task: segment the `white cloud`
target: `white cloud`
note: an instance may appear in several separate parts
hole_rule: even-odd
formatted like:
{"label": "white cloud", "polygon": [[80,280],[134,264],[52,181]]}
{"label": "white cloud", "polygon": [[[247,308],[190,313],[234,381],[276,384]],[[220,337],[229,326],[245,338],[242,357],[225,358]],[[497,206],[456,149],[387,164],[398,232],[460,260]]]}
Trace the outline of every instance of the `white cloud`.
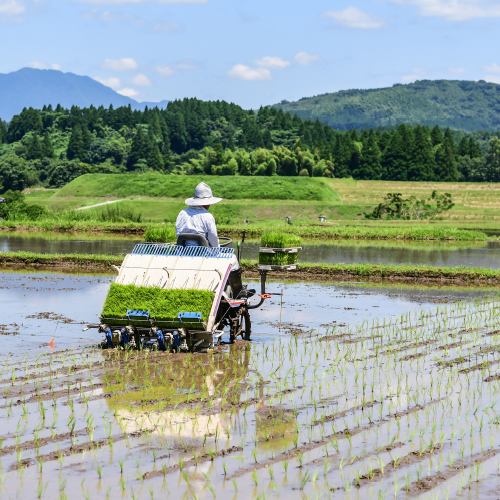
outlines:
{"label": "white cloud", "polygon": [[405,75],[401,78],[402,83],[411,83],[417,80],[422,78],[425,75],[426,71],[420,68],[413,68],[411,74]]}
{"label": "white cloud", "polygon": [[129,88],[124,88],[121,90],[117,91],[117,93],[127,97],[133,97],[139,95],[139,93],[133,89]]}
{"label": "white cloud", "polygon": [[303,65],[308,66],[321,61],[321,59],[319,55],[315,55],[309,54],[305,52],[298,52],[294,57],[295,62],[301,65]]}
{"label": "white cloud", "polygon": [[241,64],[237,64],[228,71],[227,75],[232,78],[237,80],[256,81],[262,81],[271,80],[272,76],[270,70],[266,68],[251,68],[248,66]]}
{"label": "white cloud", "polygon": [[6,15],[11,16],[18,15],[23,13],[27,10],[21,1],[15,0],[0,0],[0,15]]}
{"label": "white cloud", "polygon": [[187,4],[200,4],[200,5],[208,3],[209,0],[75,0],[81,3],[85,3],[97,5],[112,5],[133,4],[137,4],[146,3],[150,1],[156,1],[156,3],[167,4],[175,4],[180,5]]}
{"label": "white cloud", "polygon": [[182,71],[195,69],[199,66],[195,62],[187,60],[179,63],[175,65],[158,65],[153,69],[162,76],[168,77],[181,72]]}
{"label": "white cloud", "polygon": [[93,77],[93,79],[103,84],[104,85],[116,90],[121,87],[121,83],[119,78],[113,77],[104,78],[98,77]]}
{"label": "white cloud", "polygon": [[500,75],[486,75],[483,79],[488,82],[499,84],[500,84]]}
{"label": "white cloud", "polygon": [[412,5],[418,7],[420,15],[430,17],[442,17],[450,21],[463,21],[480,18],[493,18],[500,17],[500,6],[497,1],[481,0],[384,0],[393,3],[404,5]]}
{"label": "white cloud", "polygon": [[466,73],[466,69],[462,67],[449,67],[447,71],[451,74],[461,74]]}
{"label": "white cloud", "polygon": [[291,63],[279,57],[274,56],[266,56],[259,60],[254,61],[256,65],[264,68],[275,69],[284,69],[288,67]]}
{"label": "white cloud", "polygon": [[36,69],[50,69],[60,71],[62,70],[62,67],[58,64],[52,63],[54,64],[47,64],[41,61],[33,61],[29,63],[28,62],[27,67],[28,67]]}
{"label": "white cloud", "polygon": [[333,25],[356,29],[380,29],[385,27],[385,23],[379,16],[365,12],[355,6],[351,6],[344,9],[335,11],[331,10],[323,13],[322,16],[330,19]]}
{"label": "white cloud", "polygon": [[137,62],[132,58],[123,58],[119,59],[107,59],[101,64],[102,68],[114,71],[123,71],[134,70],[138,68]]}
{"label": "white cloud", "polygon": [[136,86],[143,87],[148,87],[152,85],[150,81],[146,75],[142,74],[137,75],[131,79],[131,83]]}
{"label": "white cloud", "polygon": [[108,10],[101,12],[99,6],[89,11],[87,11],[82,14],[82,17],[86,19],[94,19],[106,22],[118,21],[122,21],[128,23],[139,25],[143,25],[145,22],[145,20],[139,17],[129,13],[119,13]]}
{"label": "white cloud", "polygon": [[500,65],[496,64],[498,63],[494,63],[490,66],[483,66],[483,68],[486,72],[491,73],[500,73]]}

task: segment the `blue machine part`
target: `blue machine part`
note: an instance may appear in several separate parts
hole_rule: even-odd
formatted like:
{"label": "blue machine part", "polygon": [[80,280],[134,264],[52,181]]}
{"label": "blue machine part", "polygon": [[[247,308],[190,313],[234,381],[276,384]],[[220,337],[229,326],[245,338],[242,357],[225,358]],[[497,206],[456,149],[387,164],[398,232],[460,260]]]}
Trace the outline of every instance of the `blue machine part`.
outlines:
{"label": "blue machine part", "polygon": [[144,319],[149,320],[150,315],[149,311],[137,310],[127,310],[127,319]]}
{"label": "blue machine part", "polygon": [[106,332],[106,336],[107,344],[108,348],[114,348],[114,345],[112,341],[112,332],[110,328],[108,328]]}
{"label": "blue machine part", "polygon": [[166,350],[164,342],[164,339],[163,332],[160,330],[157,331],[158,338],[158,342],[160,350],[164,351]]}
{"label": "blue machine part", "polygon": [[123,346],[129,345],[129,341],[127,333],[125,328],[122,328],[121,331],[121,337]]}
{"label": "blue machine part", "polygon": [[177,352],[180,346],[180,336],[178,332],[175,332],[173,335],[173,347]]}
{"label": "blue machine part", "polygon": [[135,246],[131,253],[137,255],[156,255],[182,257],[197,257],[220,258],[232,258],[235,249],[223,247],[213,248],[198,246],[192,246],[186,247],[174,245],[169,245],[150,243],[142,243]]}
{"label": "blue machine part", "polygon": [[179,322],[187,322],[191,323],[196,322],[202,323],[202,313],[200,312],[179,312],[178,314],[178,318]]}

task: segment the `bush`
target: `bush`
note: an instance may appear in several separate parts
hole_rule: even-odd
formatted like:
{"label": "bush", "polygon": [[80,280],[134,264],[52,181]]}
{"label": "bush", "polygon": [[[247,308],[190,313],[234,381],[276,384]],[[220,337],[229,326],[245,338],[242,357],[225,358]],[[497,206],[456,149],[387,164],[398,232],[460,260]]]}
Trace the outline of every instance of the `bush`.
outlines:
{"label": "bush", "polygon": [[305,169],[303,169],[299,172],[299,176],[306,177],[306,176],[309,177],[309,172],[308,170],[304,168]]}

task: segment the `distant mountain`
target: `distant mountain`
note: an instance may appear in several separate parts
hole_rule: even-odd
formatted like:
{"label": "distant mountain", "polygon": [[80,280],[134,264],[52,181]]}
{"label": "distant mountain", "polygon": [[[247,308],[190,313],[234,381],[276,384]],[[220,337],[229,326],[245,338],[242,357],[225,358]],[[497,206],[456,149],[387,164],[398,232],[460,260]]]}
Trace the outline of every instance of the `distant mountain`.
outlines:
{"label": "distant mountain", "polygon": [[303,98],[296,102],[283,101],[274,106],[298,115],[302,119],[318,120],[339,130],[346,130],[357,128],[393,126],[402,123],[446,127],[468,131],[487,129],[492,130],[500,130],[500,85],[483,81],[474,81],[422,80],[408,85],[397,84],[388,88],[361,90],[349,90]]}
{"label": "distant mountain", "polygon": [[145,102],[139,103],[133,99],[119,94],[110,88],[88,77],[54,70],[43,70],[28,68],[24,68],[8,74],[0,74],[0,118],[8,121],[16,114],[20,113],[24,107],[31,107],[40,109],[45,105],[51,104],[55,106],[60,103],[64,108],[69,108],[74,105],[81,107],[98,106],[102,105],[108,107],[111,103],[114,107],[131,105],[133,109],[143,110],[147,106],[157,106],[163,108],[167,107],[168,101],[162,101],[158,103]]}

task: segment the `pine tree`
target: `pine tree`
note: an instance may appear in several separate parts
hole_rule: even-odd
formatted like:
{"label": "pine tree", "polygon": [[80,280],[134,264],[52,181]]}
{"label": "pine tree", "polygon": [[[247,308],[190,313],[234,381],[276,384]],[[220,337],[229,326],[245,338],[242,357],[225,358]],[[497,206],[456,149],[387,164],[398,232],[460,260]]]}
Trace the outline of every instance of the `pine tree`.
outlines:
{"label": "pine tree", "polygon": [[443,143],[444,139],[443,135],[438,125],[436,125],[432,130],[431,135],[432,143],[434,147],[439,145]]}
{"label": "pine tree", "polygon": [[157,144],[156,141],[151,148],[151,152],[148,158],[147,163],[149,168],[160,172],[164,170],[164,162]]}
{"label": "pine tree", "polygon": [[180,154],[186,151],[188,141],[186,129],[183,115],[179,111],[173,114],[169,123],[167,123],[170,133],[170,138],[171,148],[175,153]]}
{"label": "pine tree", "polygon": [[454,139],[446,136],[443,143],[436,153],[436,168],[434,181],[451,182],[457,181],[459,177],[455,152]]}
{"label": "pine tree", "polygon": [[90,149],[93,139],[93,135],[91,134],[86,126],[82,126],[82,135],[83,147],[86,154]]}
{"label": "pine tree", "polygon": [[376,139],[373,128],[365,139],[363,143],[359,165],[358,169],[353,171],[353,178],[357,179],[372,180],[376,180],[380,179],[381,171],[381,154]]}
{"label": "pine tree", "polygon": [[0,118],[0,144],[4,143],[6,141],[7,133],[7,128],[4,121]]}
{"label": "pine tree", "polygon": [[474,140],[472,136],[471,136],[469,140],[469,154],[471,158],[471,159],[478,158],[483,158],[483,153],[480,147]]}
{"label": "pine tree", "polygon": [[414,139],[411,156],[407,171],[407,181],[429,181],[433,180],[434,173],[436,165],[430,136],[427,136],[424,129],[418,125],[414,129]]}
{"label": "pine tree", "polygon": [[48,132],[46,132],[42,143],[42,147],[43,157],[50,158],[54,157],[54,149]]}
{"label": "pine tree", "polygon": [[268,149],[272,149],[273,147],[272,139],[270,131],[266,128],[263,133],[262,136],[264,144],[264,147]]}
{"label": "pine tree", "polygon": [[43,153],[42,148],[38,139],[38,135],[34,134],[30,145],[27,151],[26,155],[26,159],[31,160],[35,160],[40,159],[43,157]]}
{"label": "pine tree", "polygon": [[458,154],[463,157],[464,156],[470,156],[470,150],[469,141],[466,136],[463,136],[460,142],[458,149]]}
{"label": "pine tree", "polygon": [[383,180],[407,181],[407,160],[406,155],[403,149],[402,136],[396,131],[393,133],[390,141],[383,153],[382,159]]}
{"label": "pine tree", "polygon": [[82,132],[80,126],[76,125],[73,129],[68,145],[67,152],[67,157],[69,160],[78,159],[83,161],[85,154]]}
{"label": "pine tree", "polygon": [[140,125],[137,127],[137,131],[132,141],[131,147],[127,163],[127,169],[132,170],[137,163],[141,159],[146,161],[149,156],[147,136],[144,135],[142,128]]}
{"label": "pine tree", "polygon": [[170,146],[170,142],[168,136],[167,136],[164,141],[162,151],[162,155],[163,159],[164,169],[169,172],[173,171],[174,167],[175,167],[175,163],[172,156],[172,152]]}

